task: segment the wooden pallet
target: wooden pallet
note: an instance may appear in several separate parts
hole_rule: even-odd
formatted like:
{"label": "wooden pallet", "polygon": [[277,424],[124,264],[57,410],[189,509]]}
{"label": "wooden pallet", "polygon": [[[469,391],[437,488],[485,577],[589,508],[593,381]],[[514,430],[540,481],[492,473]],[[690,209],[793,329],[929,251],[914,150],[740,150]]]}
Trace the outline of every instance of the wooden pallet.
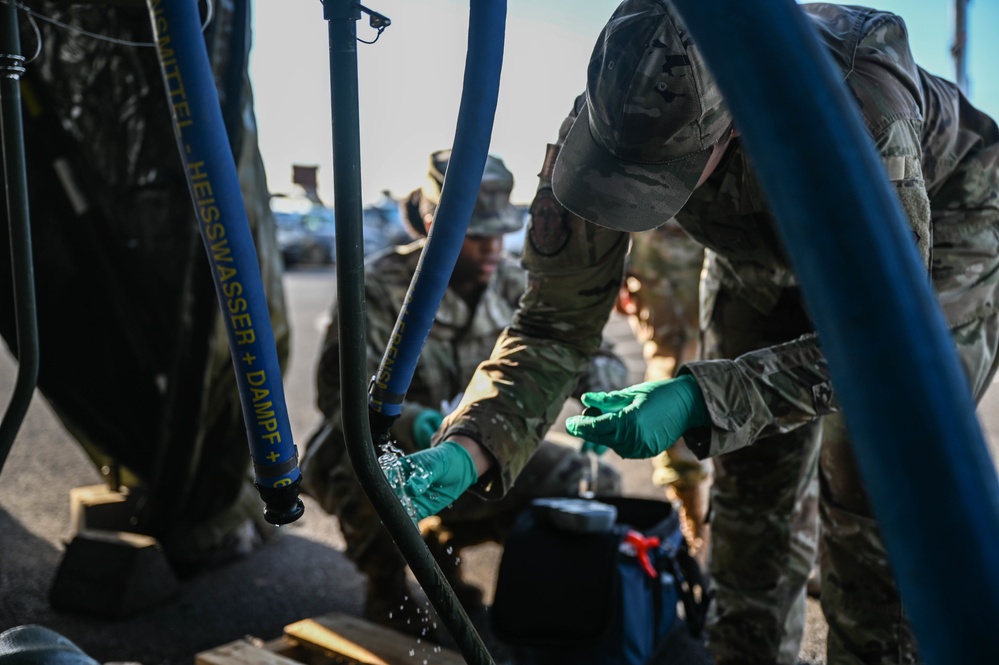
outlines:
{"label": "wooden pallet", "polygon": [[282,637],[268,642],[240,640],[197,654],[195,665],[412,665],[425,662],[429,665],[460,665],[465,662],[460,654],[411,637],[353,616],[336,612],[318,617],[302,620],[286,626]]}

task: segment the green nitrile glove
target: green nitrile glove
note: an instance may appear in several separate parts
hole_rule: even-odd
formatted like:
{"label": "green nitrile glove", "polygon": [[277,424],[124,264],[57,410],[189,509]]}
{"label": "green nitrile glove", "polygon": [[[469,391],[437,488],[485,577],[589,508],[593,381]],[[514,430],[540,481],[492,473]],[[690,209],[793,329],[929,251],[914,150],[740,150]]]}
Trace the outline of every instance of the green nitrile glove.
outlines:
{"label": "green nitrile glove", "polygon": [[443,421],[443,414],[434,409],[425,409],[417,414],[413,420],[412,425],[412,434],[414,443],[419,450],[424,450],[430,447],[432,437]]}
{"label": "green nitrile glove", "polygon": [[624,458],[651,458],[667,449],[689,429],[710,425],[710,420],[703,397],[695,379],[688,374],[678,378],[644,383],[623,390],[606,393],[584,393],[581,401],[585,406],[599,409],[603,415],[583,415],[570,417],[566,422],[566,428],[569,433],[588,441],[611,448]]}
{"label": "green nitrile glove", "polygon": [[587,440],[583,440],[580,450],[583,453],[593,453],[597,456],[601,456],[608,450],[608,446],[601,445]]}
{"label": "green nitrile glove", "polygon": [[418,520],[435,514],[450,505],[479,479],[471,454],[464,448],[453,441],[445,441],[438,446],[402,457],[402,461],[407,477],[403,489],[410,498],[416,510]]}

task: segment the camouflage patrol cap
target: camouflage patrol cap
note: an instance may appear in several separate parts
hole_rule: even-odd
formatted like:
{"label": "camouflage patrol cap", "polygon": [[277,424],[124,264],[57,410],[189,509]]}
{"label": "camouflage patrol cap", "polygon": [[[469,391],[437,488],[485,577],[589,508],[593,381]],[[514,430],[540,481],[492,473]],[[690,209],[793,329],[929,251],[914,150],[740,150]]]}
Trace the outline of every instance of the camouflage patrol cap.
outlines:
{"label": "camouflage patrol cap", "polygon": [[625,0],[615,11],[598,38],[588,66],[586,100],[564,142],[553,172],[553,190],[559,202],[572,212],[601,226],[628,231],[648,230],[664,224],[683,207],[697,183],[715,144],[722,140],[731,126],[731,117],[715,83],[673,4],[667,0]]}
{"label": "camouflage patrol cap", "polygon": [[[523,217],[510,202],[510,197],[514,183],[514,178],[501,159],[492,155],[487,155],[478,196],[467,231],[467,235],[503,235],[520,229],[523,225]],[[421,214],[433,214],[439,202],[451,150],[440,150],[430,155],[430,166],[427,179],[422,188],[420,208]]]}

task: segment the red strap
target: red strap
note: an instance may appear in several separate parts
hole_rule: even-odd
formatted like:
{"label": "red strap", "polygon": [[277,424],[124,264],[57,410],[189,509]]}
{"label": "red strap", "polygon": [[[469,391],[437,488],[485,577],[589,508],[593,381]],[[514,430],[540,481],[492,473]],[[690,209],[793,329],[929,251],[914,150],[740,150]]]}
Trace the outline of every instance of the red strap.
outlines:
{"label": "red strap", "polygon": [[637,559],[645,571],[651,578],[655,579],[657,574],[650,561],[648,554],[649,548],[659,547],[660,543],[660,538],[655,536],[645,537],[635,531],[628,531],[623,540],[634,548]]}

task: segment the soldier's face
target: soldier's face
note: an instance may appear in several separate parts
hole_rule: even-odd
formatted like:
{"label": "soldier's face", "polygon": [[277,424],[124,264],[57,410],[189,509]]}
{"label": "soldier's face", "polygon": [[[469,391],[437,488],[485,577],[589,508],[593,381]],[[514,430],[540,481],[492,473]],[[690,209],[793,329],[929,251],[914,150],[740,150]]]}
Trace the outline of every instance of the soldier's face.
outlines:
{"label": "soldier's face", "polygon": [[487,236],[467,235],[465,239],[455,265],[451,281],[470,282],[481,284],[487,284],[499,265],[503,246],[503,236]]}

